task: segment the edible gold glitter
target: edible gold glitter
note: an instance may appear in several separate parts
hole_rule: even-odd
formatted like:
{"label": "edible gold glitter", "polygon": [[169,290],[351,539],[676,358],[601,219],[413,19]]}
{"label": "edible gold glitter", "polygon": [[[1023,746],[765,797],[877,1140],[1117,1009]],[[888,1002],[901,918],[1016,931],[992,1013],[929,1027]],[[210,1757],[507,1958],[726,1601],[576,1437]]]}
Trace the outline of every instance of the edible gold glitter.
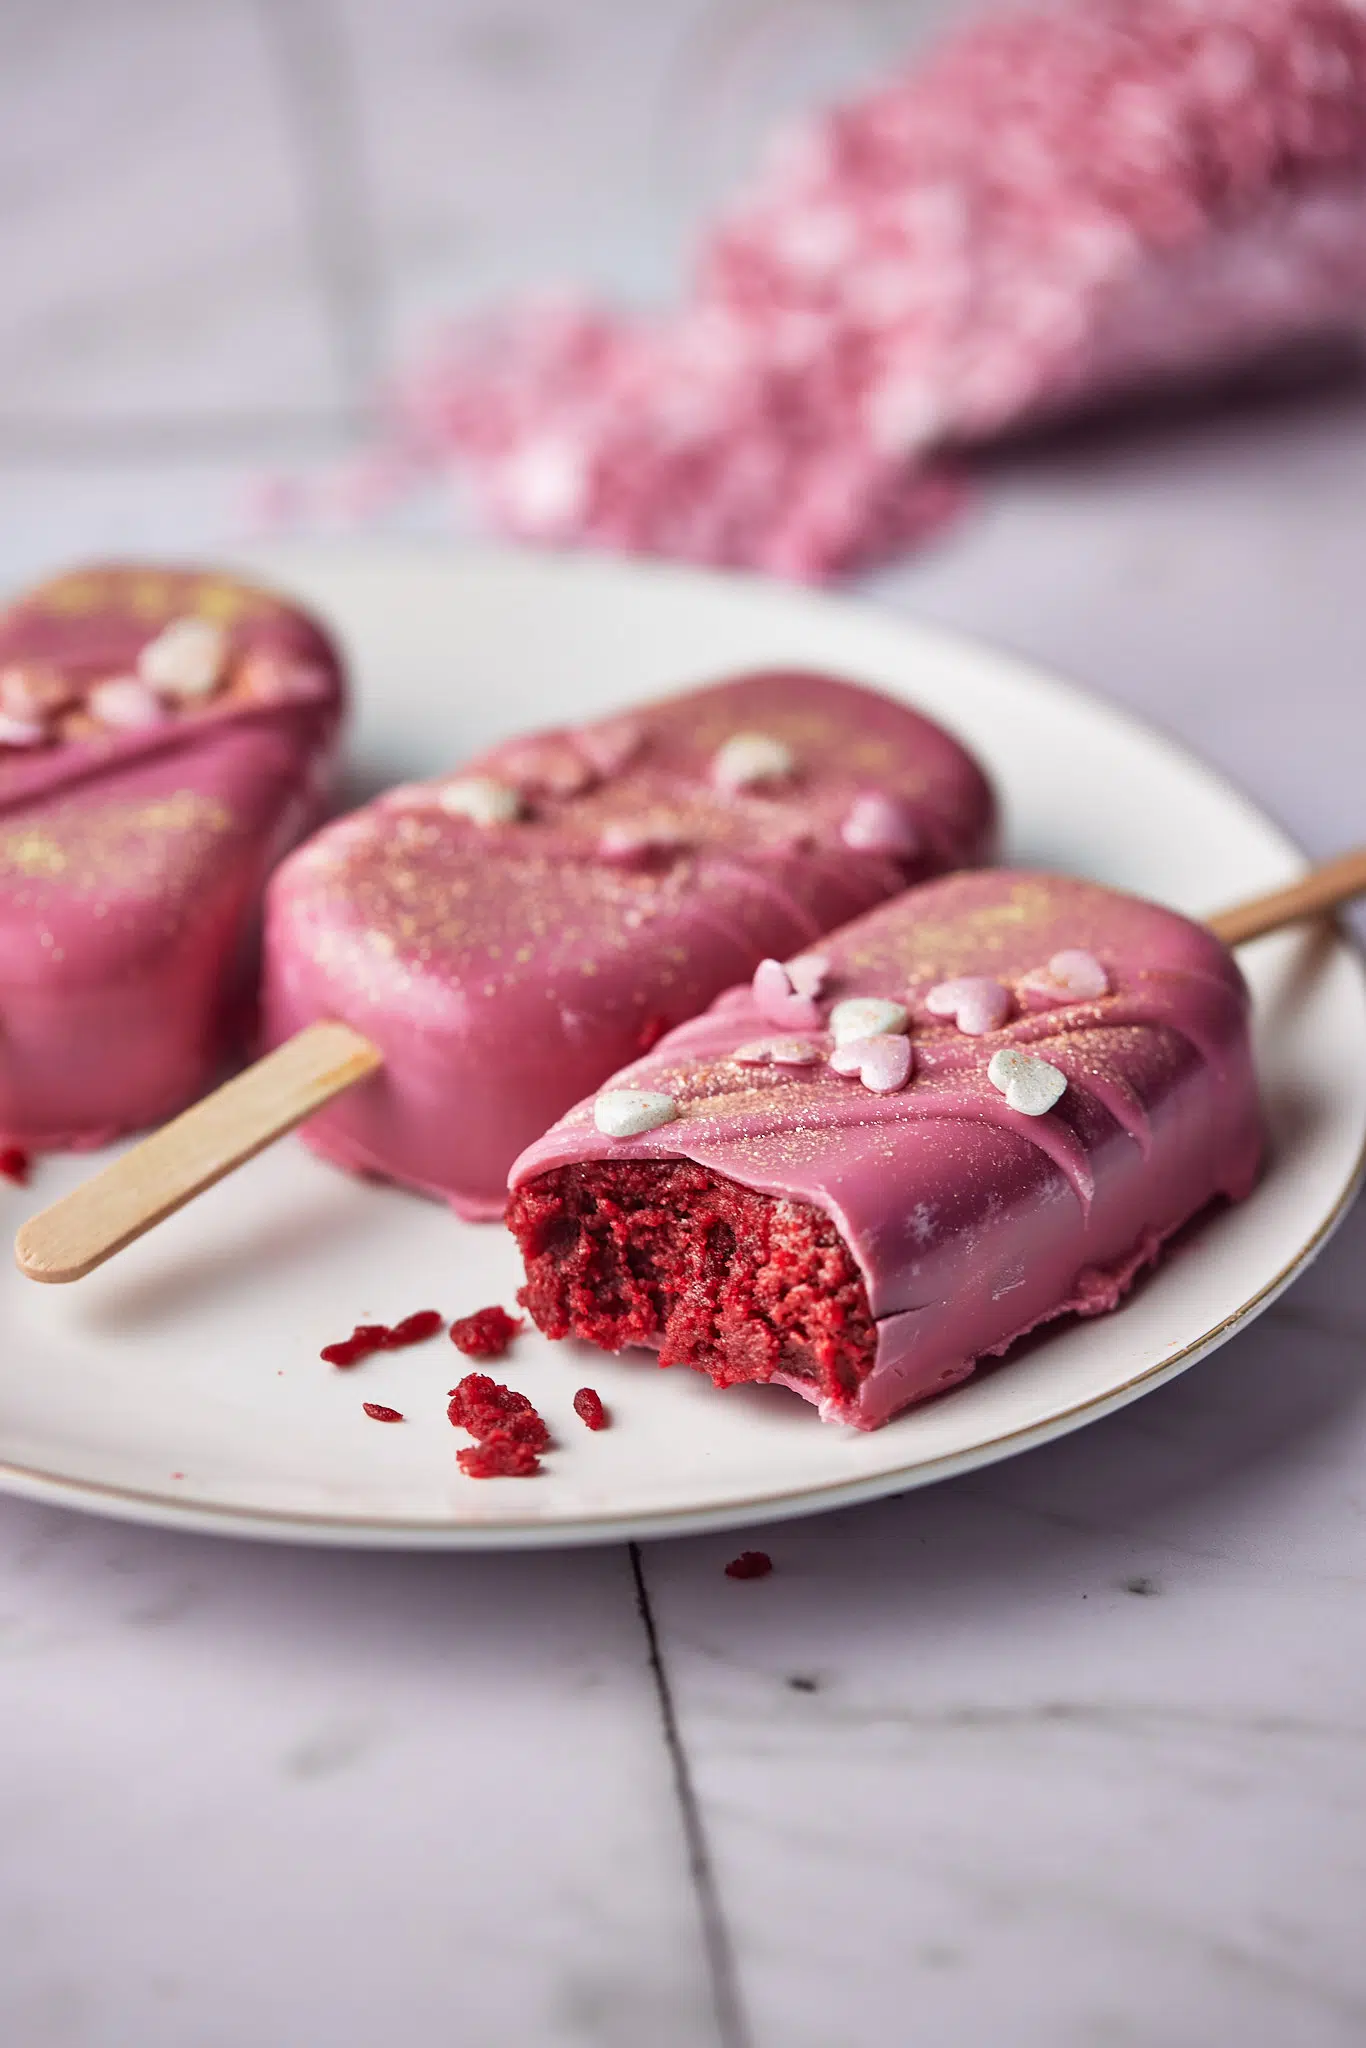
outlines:
{"label": "edible gold glitter", "polygon": [[233,814],[219,801],[188,789],[151,803],[64,802],[45,813],[41,825],[28,823],[0,835],[0,883],[20,880],[49,885],[29,892],[25,900],[38,909],[59,889],[62,896],[85,900],[169,895],[188,888],[214,847],[233,829]]}

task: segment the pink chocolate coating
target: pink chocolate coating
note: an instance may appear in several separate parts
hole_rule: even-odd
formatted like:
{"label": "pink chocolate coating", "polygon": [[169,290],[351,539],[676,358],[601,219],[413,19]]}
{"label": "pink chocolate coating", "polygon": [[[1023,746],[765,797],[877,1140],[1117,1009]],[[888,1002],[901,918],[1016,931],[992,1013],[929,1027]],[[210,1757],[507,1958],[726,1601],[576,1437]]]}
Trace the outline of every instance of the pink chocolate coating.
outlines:
{"label": "pink chocolate coating", "polygon": [[[874,1428],[902,1408],[951,1386],[1041,1322],[1068,1311],[1091,1315],[1112,1308],[1166,1239],[1215,1197],[1246,1195],[1258,1170],[1263,1136],[1249,1041],[1247,989],[1229,953],[1207,930],[1165,909],[1099,887],[1043,874],[986,871],[936,880],[868,914],[821,944],[832,964],[822,1006],[851,995],[889,996],[910,1006],[915,1071],[903,1091],[880,1095],[822,1065],[756,1071],[733,1056],[766,1029],[748,988],[734,988],[612,1083],[667,1092],[680,1104],[679,1118],[636,1138],[612,1141],[595,1128],[592,1100],[581,1103],[516,1161],[512,1188],[570,1163],[682,1158],[759,1192],[811,1204],[832,1217],[861,1271],[877,1329],[876,1354],[853,1394],[821,1400],[813,1382],[775,1372],[772,1376],[819,1405],[823,1418]],[[974,1037],[929,1014],[924,997],[937,982],[987,973],[1012,988],[1062,948],[1087,949],[1107,968],[1110,994],[1015,1014],[999,1031]],[[1006,1046],[1024,1048],[1065,1074],[1068,1087],[1054,1110],[1035,1117],[1012,1110],[986,1074],[991,1055]]]}
{"label": "pink chocolate coating", "polygon": [[[343,700],[340,660],[322,629],[280,597],[213,572],[101,565],[73,572],[31,591],[0,616],[0,685],[48,699],[43,743],[17,750],[0,746],[0,1134],[37,1149],[88,1146],[162,1120],[209,1086],[248,1018],[261,894],[269,867],[317,820],[328,784]],[[164,722],[136,729],[101,725],[87,707],[100,682],[134,674],[140,653],[170,622],[206,619],[224,632],[222,682],[214,691],[167,705]]]}
{"label": "pink chocolate coating", "polygon": [[[511,1160],[580,1096],[769,955],[795,954],[826,930],[920,878],[988,856],[995,829],[993,796],[979,768],[952,738],[903,705],[852,684],[808,673],[768,672],[720,683],[587,727],[511,742],[463,771],[516,788],[525,807],[517,821],[488,826],[440,809],[440,783],[396,792],[325,830],[281,867],[268,896],[264,1005],[269,1038],[279,1042],[316,1017],[343,1017],[382,1049],[385,1069],[312,1120],[304,1135],[333,1161],[438,1194],[469,1218],[501,1215]],[[919,826],[918,850],[903,854],[849,848],[840,831],[854,797],[871,789],[905,801]],[[792,775],[729,793],[712,780],[716,752],[738,734],[775,740],[790,751]]]}

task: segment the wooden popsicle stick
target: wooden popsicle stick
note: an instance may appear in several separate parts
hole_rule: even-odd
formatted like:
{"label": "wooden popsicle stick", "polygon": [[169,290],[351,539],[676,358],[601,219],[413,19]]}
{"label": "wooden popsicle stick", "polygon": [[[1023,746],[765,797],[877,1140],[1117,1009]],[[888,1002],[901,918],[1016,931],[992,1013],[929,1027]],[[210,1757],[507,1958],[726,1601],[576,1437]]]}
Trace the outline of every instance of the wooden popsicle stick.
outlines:
{"label": "wooden popsicle stick", "polygon": [[1366,847],[1359,848],[1318,866],[1287,887],[1236,906],[1206,920],[1209,928],[1225,945],[1236,946],[1342,904],[1366,891]]}
{"label": "wooden popsicle stick", "polygon": [[[57,1284],[79,1279],[310,1116],[327,1102],[379,1068],[383,1057],[369,1041],[340,1022],[320,1022],[306,1027],[283,1046],[209,1096],[22,1227],[15,1244],[19,1269],[35,1280]],[[1290,886],[1209,918],[1208,927],[1227,945],[1239,944],[1333,907],[1366,890],[1366,851],[1364,847],[1315,869]]]}
{"label": "wooden popsicle stick", "polygon": [[27,1223],[16,1238],[16,1260],[22,1272],[38,1282],[65,1283],[84,1276],[383,1064],[381,1055],[371,1043],[342,1022],[324,1021],[309,1025],[276,1050],[196,1104]]}

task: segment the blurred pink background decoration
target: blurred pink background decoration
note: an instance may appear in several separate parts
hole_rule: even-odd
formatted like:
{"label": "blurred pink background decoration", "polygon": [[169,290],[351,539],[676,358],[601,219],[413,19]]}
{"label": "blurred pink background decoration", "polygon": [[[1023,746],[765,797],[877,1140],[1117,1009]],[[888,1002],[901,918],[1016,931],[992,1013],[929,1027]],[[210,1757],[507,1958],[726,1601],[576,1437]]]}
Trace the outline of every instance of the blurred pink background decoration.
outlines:
{"label": "blurred pink background decoration", "polygon": [[1350,329],[1366,306],[1366,18],[1350,0],[1041,0],[999,9],[835,108],[780,130],[755,181],[701,235],[685,295],[670,311],[630,315],[567,296],[450,328],[397,383],[393,442],[349,479],[352,511],[364,518],[424,469],[468,471],[493,526],[528,540],[585,543],[814,580],[879,561],[934,530],[958,505],[952,454],[1151,385],[1212,376],[1290,342]]}

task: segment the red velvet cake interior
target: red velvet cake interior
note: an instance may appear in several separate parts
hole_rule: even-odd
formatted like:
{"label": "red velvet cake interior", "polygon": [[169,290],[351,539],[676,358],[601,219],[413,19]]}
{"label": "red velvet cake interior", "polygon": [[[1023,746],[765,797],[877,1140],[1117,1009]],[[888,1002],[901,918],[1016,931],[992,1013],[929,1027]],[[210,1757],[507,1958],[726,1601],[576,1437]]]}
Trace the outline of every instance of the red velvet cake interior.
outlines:
{"label": "red velvet cake interior", "polygon": [[808,1204],[771,1197],[681,1160],[573,1164],[538,1177],[515,1192],[507,1217],[525,1258],[528,1281],[519,1298],[548,1337],[578,1337],[614,1352],[632,1345],[658,1346],[660,1365],[686,1364],[708,1372],[718,1385],[770,1378],[776,1371],[812,1382],[824,1397],[846,1397],[873,1365],[877,1336],[861,1275],[829,1215]]}

